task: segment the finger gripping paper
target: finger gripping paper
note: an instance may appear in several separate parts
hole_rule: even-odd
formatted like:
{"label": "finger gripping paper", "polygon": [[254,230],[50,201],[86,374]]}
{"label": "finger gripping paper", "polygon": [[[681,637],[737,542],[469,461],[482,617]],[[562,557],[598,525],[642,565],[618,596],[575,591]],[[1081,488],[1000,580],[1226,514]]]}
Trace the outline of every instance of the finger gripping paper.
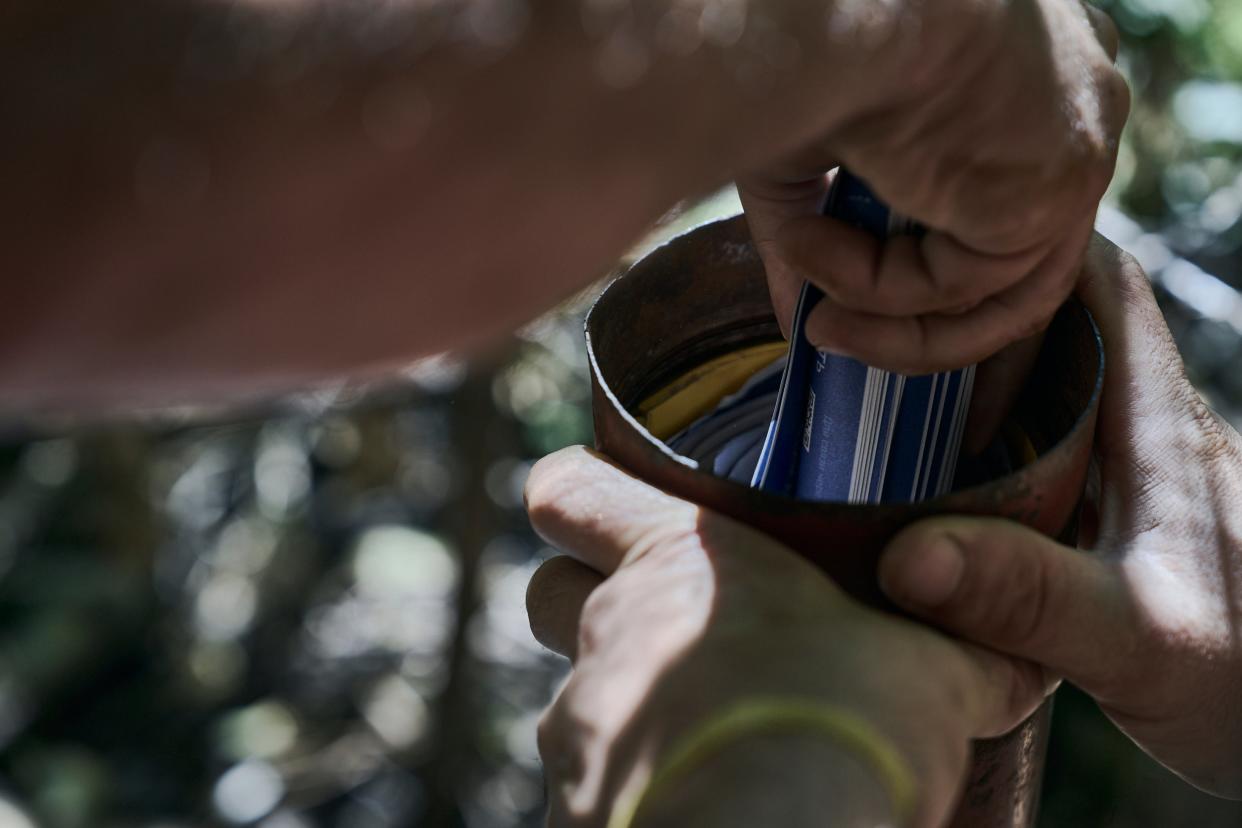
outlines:
{"label": "finger gripping paper", "polygon": [[[824,293],[805,282],[796,305],[787,354],[761,368],[709,412],[667,440],[671,448],[717,474],[768,491],[808,500],[858,503],[913,502],[945,494],[952,487],[975,375],[975,366],[923,376],[905,376],[869,366],[850,358],[815,349],[805,337],[805,321]],[[825,205],[825,213],[881,237],[921,233],[923,228],[888,209],[859,178],[842,169],[837,175]]]}

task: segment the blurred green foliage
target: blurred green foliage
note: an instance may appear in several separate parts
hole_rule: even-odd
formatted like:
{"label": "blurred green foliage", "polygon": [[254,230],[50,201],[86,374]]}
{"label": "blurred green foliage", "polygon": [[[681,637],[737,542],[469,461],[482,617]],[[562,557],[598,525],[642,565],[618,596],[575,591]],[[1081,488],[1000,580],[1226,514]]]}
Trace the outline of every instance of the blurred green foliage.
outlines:
{"label": "blurred green foliage", "polygon": [[1112,15],[1122,35],[1121,65],[1132,87],[1132,115],[1124,136],[1110,197],[1122,210],[1146,226],[1163,232],[1183,255],[1202,257],[1209,270],[1232,284],[1238,284],[1239,266],[1235,253],[1242,242],[1242,205],[1238,177],[1242,162],[1242,5],[1228,0],[1104,0],[1098,4]]}

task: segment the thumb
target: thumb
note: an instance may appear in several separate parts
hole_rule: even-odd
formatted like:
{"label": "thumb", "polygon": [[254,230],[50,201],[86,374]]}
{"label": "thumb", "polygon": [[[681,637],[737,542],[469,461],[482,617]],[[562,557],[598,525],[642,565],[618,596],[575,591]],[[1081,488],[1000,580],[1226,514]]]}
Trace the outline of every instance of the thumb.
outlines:
{"label": "thumb", "polygon": [[883,554],[878,571],[882,589],[900,607],[967,640],[1044,665],[1092,693],[1108,692],[1130,667],[1136,633],[1124,584],[1110,565],[1097,558],[1063,546],[1019,524],[999,519],[943,518],[917,523],[897,536]]}

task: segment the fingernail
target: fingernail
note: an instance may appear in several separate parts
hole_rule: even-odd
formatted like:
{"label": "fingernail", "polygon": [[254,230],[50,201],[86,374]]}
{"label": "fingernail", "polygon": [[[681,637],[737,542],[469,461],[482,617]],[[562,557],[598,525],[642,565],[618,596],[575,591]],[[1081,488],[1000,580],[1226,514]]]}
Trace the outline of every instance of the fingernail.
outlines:
{"label": "fingernail", "polygon": [[883,573],[882,584],[889,597],[903,606],[931,609],[943,605],[951,598],[961,582],[966,564],[959,545],[947,535],[937,535],[905,549],[895,560],[888,561]]}

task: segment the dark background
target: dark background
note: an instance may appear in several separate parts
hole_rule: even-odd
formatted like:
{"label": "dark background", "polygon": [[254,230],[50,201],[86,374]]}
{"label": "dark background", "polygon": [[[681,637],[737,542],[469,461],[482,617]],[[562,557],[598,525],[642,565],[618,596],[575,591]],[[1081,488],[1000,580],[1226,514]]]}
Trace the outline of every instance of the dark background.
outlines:
{"label": "dark background", "polygon": [[[468,361],[445,357],[424,362],[384,389],[337,388],[309,394],[268,410],[86,427],[44,420],[13,427],[0,447],[0,828],[243,824],[265,828],[537,825],[542,795],[533,723],[566,666],[531,640],[522,601],[527,577],[548,552],[531,533],[521,510],[520,486],[532,460],[557,447],[591,440],[578,300]],[[1236,424],[1242,421],[1242,312],[1238,248],[1242,240],[1242,3],[1183,0],[1119,0],[1107,5],[1124,33],[1123,61],[1136,102],[1101,228],[1148,266],[1196,382],[1212,403]],[[1068,687],[1059,695],[1042,809],[1041,826],[1242,826],[1242,807],[1200,794],[1151,762],[1105,721],[1090,701]],[[669,222],[663,234],[737,207],[726,191]]]}

